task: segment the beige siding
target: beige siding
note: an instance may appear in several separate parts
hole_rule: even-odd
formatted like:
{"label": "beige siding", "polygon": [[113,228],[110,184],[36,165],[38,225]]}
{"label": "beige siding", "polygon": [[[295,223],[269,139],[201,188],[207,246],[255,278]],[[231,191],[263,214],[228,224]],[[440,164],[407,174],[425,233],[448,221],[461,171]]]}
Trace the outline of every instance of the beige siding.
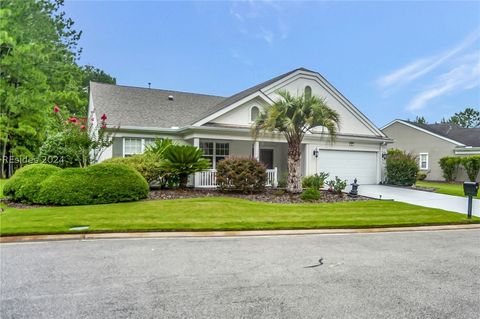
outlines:
{"label": "beige siding", "polygon": [[[438,162],[443,156],[453,156],[454,152],[455,144],[403,124],[397,122],[387,127],[383,131],[386,135],[394,140],[394,143],[388,145],[388,149],[395,148],[411,152],[418,156],[421,153],[428,153],[428,170],[422,172],[427,174],[427,180],[444,180],[441,169]],[[459,176],[460,179],[463,176]]]}

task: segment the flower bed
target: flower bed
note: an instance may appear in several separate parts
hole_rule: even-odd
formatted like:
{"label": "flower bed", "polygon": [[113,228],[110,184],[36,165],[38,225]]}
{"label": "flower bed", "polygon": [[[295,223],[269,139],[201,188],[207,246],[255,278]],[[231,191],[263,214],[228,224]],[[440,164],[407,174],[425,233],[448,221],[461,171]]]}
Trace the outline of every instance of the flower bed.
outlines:
{"label": "flower bed", "polygon": [[[166,200],[187,198],[210,197],[231,197],[263,202],[274,203],[306,203],[300,198],[300,194],[290,194],[277,189],[268,189],[261,193],[255,194],[224,193],[214,189],[178,189],[174,190],[157,190],[149,192],[148,200]],[[343,202],[364,200],[371,200],[371,199],[363,196],[351,197],[346,194],[342,196],[326,191],[322,190],[320,199],[311,203],[326,203]]]}

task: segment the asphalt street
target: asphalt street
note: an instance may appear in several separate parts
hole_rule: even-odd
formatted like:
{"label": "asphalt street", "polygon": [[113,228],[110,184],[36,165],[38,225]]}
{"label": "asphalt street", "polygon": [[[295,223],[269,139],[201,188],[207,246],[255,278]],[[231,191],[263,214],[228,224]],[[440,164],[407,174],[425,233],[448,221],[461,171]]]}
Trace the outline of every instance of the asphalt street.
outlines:
{"label": "asphalt street", "polygon": [[[0,318],[7,318],[437,318],[480,318],[480,230],[456,230],[452,231],[260,237],[95,240],[4,244],[0,245],[1,286],[0,297]],[[311,267],[317,265],[319,258],[323,258],[323,265]]]}

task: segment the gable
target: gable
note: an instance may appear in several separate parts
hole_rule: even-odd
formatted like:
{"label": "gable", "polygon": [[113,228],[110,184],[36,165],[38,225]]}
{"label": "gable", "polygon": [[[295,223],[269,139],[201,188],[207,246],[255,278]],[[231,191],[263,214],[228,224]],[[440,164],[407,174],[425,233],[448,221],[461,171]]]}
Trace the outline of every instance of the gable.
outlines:
{"label": "gable", "polygon": [[276,93],[280,90],[285,90],[289,92],[293,95],[297,95],[302,94],[308,85],[311,89],[313,95],[325,98],[328,106],[338,112],[341,120],[339,133],[342,134],[368,135],[383,136],[382,132],[378,130],[375,126],[335,89],[322,79],[316,76],[300,73],[292,77],[269,87],[264,90],[265,94],[272,100],[277,100],[280,96]]}
{"label": "gable", "polygon": [[263,87],[243,98],[243,99],[223,108],[215,113],[210,115],[194,124],[195,125],[203,125],[207,123],[213,123],[243,126],[250,125],[249,111],[254,104],[261,103],[272,103],[279,98],[278,90],[284,90],[288,91],[293,95],[303,94],[306,86],[310,86],[313,95],[315,95],[326,98],[327,104],[340,114],[341,121],[339,134],[378,136],[384,137],[384,134],[377,128],[341,94],[322,77],[317,73],[303,69],[300,69],[294,72],[291,72],[273,82],[269,82]]}
{"label": "gable", "polygon": [[404,122],[396,121],[382,129],[388,137],[393,138],[394,143],[390,145],[390,148],[396,148],[409,151],[421,150],[425,152],[435,150],[444,150],[446,155],[450,154],[453,149],[458,146],[458,145],[450,141],[415,128],[413,125],[406,125]]}
{"label": "gable", "polygon": [[395,120],[383,127],[382,130],[386,135],[400,142],[407,144],[414,141],[422,144],[428,145],[429,143],[433,143],[437,144],[441,142],[445,145],[466,146],[459,142],[437,134],[422,128],[410,123],[400,120]]}
{"label": "gable", "polygon": [[258,107],[261,111],[268,103],[259,97],[256,97],[252,99],[245,102],[231,110],[220,116],[211,121],[211,123],[220,124],[234,125],[239,126],[249,126],[252,124],[251,117],[251,111],[253,107]]}

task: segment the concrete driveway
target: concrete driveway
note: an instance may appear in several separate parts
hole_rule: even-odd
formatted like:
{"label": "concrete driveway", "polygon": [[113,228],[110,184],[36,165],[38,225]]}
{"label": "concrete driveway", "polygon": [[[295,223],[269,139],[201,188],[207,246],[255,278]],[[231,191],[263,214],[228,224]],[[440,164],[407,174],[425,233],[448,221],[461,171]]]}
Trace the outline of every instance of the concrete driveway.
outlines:
{"label": "concrete driveway", "polygon": [[[380,185],[360,185],[359,190],[359,195],[375,198],[379,198],[393,200],[426,207],[437,208],[455,212],[464,213],[466,214],[467,210],[467,198],[456,196],[447,195],[430,192]],[[480,200],[474,198],[473,203],[473,214],[480,217]]]}
{"label": "concrete driveway", "polygon": [[[0,318],[281,318],[448,318],[477,319],[480,312],[479,240],[480,230],[452,230],[447,231],[368,234],[283,236],[269,237],[112,240],[97,240],[8,244],[0,244]],[[323,256],[323,265],[316,267],[318,261]]]}

